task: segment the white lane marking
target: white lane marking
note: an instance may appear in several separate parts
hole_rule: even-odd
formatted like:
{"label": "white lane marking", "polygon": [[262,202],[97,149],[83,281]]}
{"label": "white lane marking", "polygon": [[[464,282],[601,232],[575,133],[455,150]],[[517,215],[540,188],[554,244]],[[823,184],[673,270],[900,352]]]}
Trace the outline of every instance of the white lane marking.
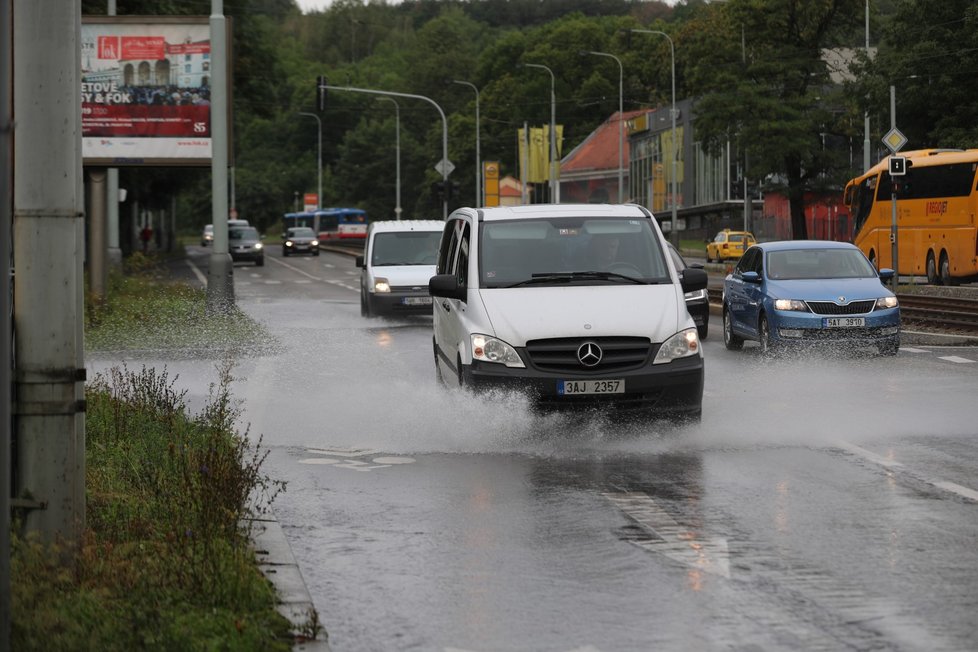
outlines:
{"label": "white lane marking", "polygon": [[730,578],[729,555],[726,539],[717,537],[706,539],[698,539],[693,531],[680,525],[649,496],[641,492],[628,492],[618,493],[604,492],[602,495],[616,505],[623,513],[659,539],[650,541],[630,541],[635,545],[703,571]]}
{"label": "white lane marking", "polygon": [[270,280],[266,280],[263,282],[267,285],[277,285],[282,283],[282,281],[278,280],[274,280],[268,279]]}
{"label": "white lane marking", "polygon": [[305,459],[299,460],[299,464],[322,465],[331,465],[338,464],[342,461],[330,458],[307,458]]}
{"label": "white lane marking", "polygon": [[337,448],[331,449],[307,448],[307,452],[317,454],[329,455],[336,457],[346,457],[344,458],[365,456],[380,453],[381,451],[374,449]]}
{"label": "white lane marking", "polygon": [[978,503],[978,491],[973,490],[955,483],[946,481],[938,481],[933,484],[938,487],[952,493],[954,493],[974,501]]}
{"label": "white lane marking", "polygon": [[292,282],[299,284],[308,284],[312,282],[311,280],[305,279],[298,279]]}
{"label": "white lane marking", "polygon": [[295,266],[285,262],[277,258],[269,257],[269,261],[270,260],[310,279],[316,281],[322,281],[323,279],[319,277],[312,275],[305,271]]}
{"label": "white lane marking", "polygon": [[978,502],[978,491],[949,481],[918,475],[902,464],[893,460],[880,456],[865,449],[844,441],[838,443],[838,447],[852,454],[887,468],[900,469],[917,480],[947,492]]}
{"label": "white lane marking", "polygon": [[333,285],[347,289],[352,291],[359,292],[359,287],[354,287],[347,284],[341,281],[331,280],[327,280],[326,282]]}
{"label": "white lane marking", "polygon": [[888,468],[900,468],[904,466],[901,463],[885,458],[853,444],[844,441],[839,443],[840,447],[854,455],[868,460],[878,465]]}
{"label": "white lane marking", "polygon": [[195,275],[198,280],[206,287],[207,285],[207,279],[197,265],[188,258],[185,259],[187,264]]}
{"label": "white lane marking", "polygon": [[929,351],[922,349],[911,347],[901,346],[899,350],[903,352],[916,353],[929,353]]}
{"label": "white lane marking", "polygon": [[963,363],[961,364],[970,363],[974,363],[975,361],[970,359],[964,358],[957,356],[940,356],[940,359],[951,362],[956,363]]}
{"label": "white lane marking", "polygon": [[414,463],[416,460],[410,457],[401,457],[391,456],[389,457],[381,457],[373,458],[371,461],[376,464],[388,465],[407,464]]}

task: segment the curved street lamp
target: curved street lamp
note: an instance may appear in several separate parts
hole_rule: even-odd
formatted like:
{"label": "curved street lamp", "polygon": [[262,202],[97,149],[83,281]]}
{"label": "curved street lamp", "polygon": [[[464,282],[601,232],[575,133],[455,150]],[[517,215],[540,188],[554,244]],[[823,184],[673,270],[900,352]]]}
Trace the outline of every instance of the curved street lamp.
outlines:
{"label": "curved street lamp", "polygon": [[550,157],[551,203],[560,203],[560,193],[559,182],[557,176],[558,162],[556,156],[556,142],[557,138],[556,133],[555,108],[555,78],[552,70],[545,65],[528,63],[518,64],[523,67],[536,68],[545,70],[550,74],[551,80],[551,112],[550,135]]}
{"label": "curved street lamp", "polygon": [[378,101],[390,101],[395,105],[396,121],[395,127],[396,161],[396,190],[395,219],[399,221],[402,213],[401,200],[401,181],[400,160],[399,113],[399,104],[395,99],[388,97],[383,96],[376,98]]}
{"label": "curved street lamp", "polygon": [[623,180],[624,172],[623,149],[624,135],[623,126],[624,121],[623,114],[623,65],[621,61],[617,56],[607,53],[595,51],[580,51],[580,54],[585,55],[589,54],[614,59],[617,63],[619,67],[619,141],[618,152],[619,156],[618,175],[618,203],[621,204],[624,200],[624,187]]}
{"label": "curved street lamp", "polygon": [[476,144],[476,200],[479,206],[483,206],[485,202],[483,195],[482,180],[482,173],[480,137],[480,111],[479,106],[480,94],[478,88],[473,84],[469,82],[461,80],[447,80],[451,83],[468,86],[475,92]]}
{"label": "curved street lamp", "polygon": [[672,38],[664,32],[656,30],[631,29],[629,31],[635,33],[654,34],[664,36],[669,42],[671,55],[672,99],[671,118],[672,140],[673,151],[672,156],[672,227],[670,231],[670,240],[674,246],[678,246],[677,194],[677,158],[678,152],[676,138],[676,99],[675,50]]}

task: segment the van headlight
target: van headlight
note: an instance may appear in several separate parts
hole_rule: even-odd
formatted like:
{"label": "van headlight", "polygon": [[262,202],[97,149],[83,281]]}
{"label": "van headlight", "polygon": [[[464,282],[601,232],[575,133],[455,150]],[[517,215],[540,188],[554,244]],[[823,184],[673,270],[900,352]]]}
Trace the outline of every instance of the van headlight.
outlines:
{"label": "van headlight", "polygon": [[701,349],[697,329],[694,327],[678,332],[667,340],[660,348],[652,364],[659,364],[671,362],[672,360],[699,355]]}
{"label": "van headlight", "polygon": [[387,279],[381,277],[377,277],[374,281],[374,293],[389,293],[391,290],[390,285]]}
{"label": "van headlight", "polygon": [[474,359],[486,362],[499,363],[512,368],[525,368],[522,360],[514,348],[502,340],[490,336],[479,334],[471,334],[472,355]]}

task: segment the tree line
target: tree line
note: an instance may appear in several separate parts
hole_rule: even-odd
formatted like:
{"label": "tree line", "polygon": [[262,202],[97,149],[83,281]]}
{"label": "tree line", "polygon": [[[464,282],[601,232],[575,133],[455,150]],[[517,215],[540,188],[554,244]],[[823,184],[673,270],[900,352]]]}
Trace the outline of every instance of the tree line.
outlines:
{"label": "tree line", "polygon": [[[889,86],[897,88],[897,125],[908,138],[907,150],[931,147],[978,147],[978,87],[970,82],[978,70],[978,6],[968,0],[685,0],[673,6],[654,0],[408,0],[394,5],[382,0],[338,0],[323,11],[303,14],[292,0],[224,0],[224,10],[232,24],[235,202],[241,214],[264,229],[278,223],[281,214],[293,208],[296,194],[317,191],[317,123],[299,113],[316,111],[316,77],[324,74],[332,85],[423,95],[437,102],[447,115],[451,179],[460,184],[452,206],[475,202],[475,92],[452,80],[469,82],[479,90],[481,158],[499,161],[502,174],[518,175],[516,129],[550,122],[550,78],[545,71],[520,67],[521,62],[546,65],[554,74],[557,122],[564,125],[564,153],[568,152],[618,109],[618,65],[608,57],[582,56],[581,51],[613,53],[622,62],[624,111],[670,105],[673,61],[668,38],[628,30],[664,31],[675,45],[676,98],[696,97],[695,140],[714,152],[730,141],[747,158],[747,177],[761,188],[785,192],[792,204],[795,236],[802,235],[801,199],[808,190],[833,191],[861,170],[864,114],[871,116],[873,161],[886,154],[880,140],[889,128]],[[399,126],[403,218],[440,217],[432,185],[441,178],[434,166],[441,158],[442,122],[434,108],[426,102],[397,98],[398,106],[370,95],[330,90],[323,113],[323,204],[364,207],[373,220],[395,217],[395,131]],[[143,206],[165,208],[176,194],[180,219],[197,227],[210,221],[209,174],[204,169],[124,168],[122,182]],[[117,15],[209,14],[211,0],[117,0]],[[822,56],[827,47],[853,54],[849,71],[833,71]],[[83,0],[83,14],[105,14],[105,0]],[[872,59],[865,54],[867,3],[871,46],[877,53]],[[849,72],[842,83],[832,82],[836,72]]]}

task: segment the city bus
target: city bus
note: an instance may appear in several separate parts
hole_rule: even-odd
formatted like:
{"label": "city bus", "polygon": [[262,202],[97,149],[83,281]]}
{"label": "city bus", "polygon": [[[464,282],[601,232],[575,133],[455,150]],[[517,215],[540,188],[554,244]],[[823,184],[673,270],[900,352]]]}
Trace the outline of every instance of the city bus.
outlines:
{"label": "city bus", "polygon": [[315,211],[292,213],[286,213],[283,218],[283,231],[291,227],[305,226],[313,229],[320,241],[341,240],[364,240],[366,236],[368,220],[365,210],[354,208],[325,208]]}
{"label": "city bus", "polygon": [[[975,183],[978,164],[978,149],[960,150],[927,149],[899,153],[907,158],[906,175],[897,178],[897,230],[899,274],[926,276],[928,283],[950,285],[978,278],[978,188]],[[846,183],[844,201],[853,218],[853,241],[878,269],[893,267],[891,236],[893,217],[892,195],[894,186],[889,173],[889,156],[863,174]]]}

